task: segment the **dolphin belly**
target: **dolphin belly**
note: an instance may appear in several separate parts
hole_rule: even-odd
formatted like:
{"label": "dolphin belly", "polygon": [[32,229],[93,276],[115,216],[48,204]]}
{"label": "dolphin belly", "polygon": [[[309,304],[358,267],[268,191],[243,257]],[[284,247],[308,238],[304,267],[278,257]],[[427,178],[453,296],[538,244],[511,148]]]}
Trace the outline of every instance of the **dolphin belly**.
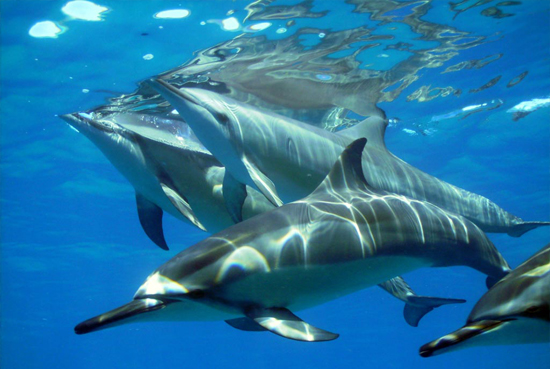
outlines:
{"label": "dolphin belly", "polygon": [[396,276],[419,268],[429,266],[428,259],[400,256],[382,256],[334,264],[297,266],[279,268],[261,273],[254,273],[244,278],[239,278],[235,282],[225,284],[219,293],[223,300],[239,306],[253,305],[264,307],[284,307],[294,311],[310,308],[352,293],[378,284]]}

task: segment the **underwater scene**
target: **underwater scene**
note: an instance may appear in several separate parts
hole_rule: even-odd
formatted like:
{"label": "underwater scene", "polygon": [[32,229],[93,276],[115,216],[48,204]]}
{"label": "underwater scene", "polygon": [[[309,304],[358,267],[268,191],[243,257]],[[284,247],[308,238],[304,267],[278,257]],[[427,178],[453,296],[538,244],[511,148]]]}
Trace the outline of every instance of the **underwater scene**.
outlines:
{"label": "underwater scene", "polygon": [[1,283],[0,306],[0,367],[7,368],[465,368],[549,368],[550,353],[550,1],[455,0],[152,0],[122,1],[1,0],[0,5],[0,197]]}

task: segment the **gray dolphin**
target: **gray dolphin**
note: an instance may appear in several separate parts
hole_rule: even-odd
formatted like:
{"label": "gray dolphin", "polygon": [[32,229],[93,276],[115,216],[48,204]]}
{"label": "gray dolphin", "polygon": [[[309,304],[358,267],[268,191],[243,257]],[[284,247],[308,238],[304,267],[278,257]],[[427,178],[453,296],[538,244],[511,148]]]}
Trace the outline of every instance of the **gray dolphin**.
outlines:
{"label": "gray dolphin", "polygon": [[[222,193],[222,183],[226,168],[205,149],[185,123],[181,121],[138,113],[127,113],[115,114],[99,118],[87,113],[75,113],[60,116],[67,122],[92,141],[135,188],[137,206],[140,223],[150,239],[163,249],[168,249],[162,229],[162,216],[164,211],[205,231],[215,233],[235,223],[227,210]],[[274,208],[263,196],[252,189],[248,189],[243,209],[244,219]]]}
{"label": "gray dolphin", "polygon": [[[227,211],[221,190],[225,169],[199,142],[186,123],[178,120],[138,113],[122,113],[101,117],[88,113],[77,113],[60,116],[96,144],[113,164],[130,182],[136,190],[137,205],[139,218],[144,230],[151,240],[164,249],[168,248],[164,238],[161,220],[163,210],[188,223],[197,225],[200,229],[215,233],[234,224],[233,219]],[[425,314],[442,305],[466,302],[461,299],[450,299],[417,295],[407,283],[399,276],[378,285],[383,289],[405,303],[404,316],[408,324],[415,327]],[[244,208],[244,219],[274,208],[259,192],[249,188]],[[189,204],[187,213],[179,212],[183,201]],[[185,214],[193,214],[191,220]],[[177,208],[173,203],[175,199],[181,199],[176,202]],[[169,191],[166,183],[170,184]]]}
{"label": "gray dolphin", "polygon": [[550,243],[518,267],[492,287],[477,303],[470,314],[464,327],[456,331],[424,345],[420,349],[420,356],[428,357],[469,347],[487,345],[502,345],[550,342]]}
{"label": "gray dolphin", "polygon": [[466,219],[441,209],[432,204],[374,189],[365,181],[361,164],[362,153],[366,142],[364,138],[355,141],[343,152],[326,178],[310,196],[234,225],[184,250],[152,273],[136,293],[133,302],[79,324],[74,329],[78,335],[127,323],[140,321],[205,320],[224,320],[235,328],[250,331],[267,330],[284,337],[304,341],[323,341],[335,339],[338,335],[315,327],[303,321],[291,312],[312,307],[384,281],[395,276],[421,267],[468,266],[488,275],[490,279],[498,280],[509,272],[508,265],[482,230]]}
{"label": "gray dolphin", "polygon": [[[187,88],[178,89],[162,80],[150,80],[151,85],[187,120],[195,134],[228,169],[224,183],[230,183],[232,190],[224,192],[224,196],[238,198],[244,190],[244,184],[258,189],[275,205],[296,200],[308,194],[321,182],[344,147],[357,137],[366,137],[370,143],[364,154],[363,167],[366,178],[373,187],[404,195],[416,199],[430,202],[442,208],[464,216],[487,232],[501,232],[518,237],[535,227],[550,225],[550,222],[526,222],[501,208],[486,198],[459,188],[429,175],[401,160],[387,150],[384,140],[387,121],[378,117],[372,117],[353,127],[337,134],[285,117],[261,110],[208,90]],[[234,185],[235,180],[242,186]]]}

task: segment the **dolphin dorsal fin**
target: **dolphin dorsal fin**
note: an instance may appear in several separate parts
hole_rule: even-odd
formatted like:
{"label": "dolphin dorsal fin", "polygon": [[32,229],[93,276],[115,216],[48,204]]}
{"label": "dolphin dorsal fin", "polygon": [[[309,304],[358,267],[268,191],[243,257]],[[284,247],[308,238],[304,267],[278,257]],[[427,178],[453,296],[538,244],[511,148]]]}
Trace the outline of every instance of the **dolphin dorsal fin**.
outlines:
{"label": "dolphin dorsal fin", "polygon": [[329,191],[336,192],[343,191],[347,189],[358,189],[367,190],[370,186],[365,179],[362,167],[362,153],[367,142],[367,138],[360,138],[350,143],[341,154],[329,173],[313,193],[320,191],[324,192]]}
{"label": "dolphin dorsal fin", "polygon": [[343,130],[336,133],[339,135],[350,138],[354,140],[361,137],[367,138],[369,145],[380,149],[387,150],[385,143],[385,133],[388,125],[388,121],[379,117],[374,116],[366,119],[352,127]]}

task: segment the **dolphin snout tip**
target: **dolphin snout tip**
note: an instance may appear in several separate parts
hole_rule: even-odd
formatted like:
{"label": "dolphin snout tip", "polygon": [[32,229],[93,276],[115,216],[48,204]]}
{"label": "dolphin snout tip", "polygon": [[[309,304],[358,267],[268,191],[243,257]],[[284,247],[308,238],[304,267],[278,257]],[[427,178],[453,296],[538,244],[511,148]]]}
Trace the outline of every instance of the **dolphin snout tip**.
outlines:
{"label": "dolphin snout tip", "polygon": [[433,351],[428,349],[426,349],[422,347],[419,351],[420,356],[425,358],[430,357],[433,355]]}

